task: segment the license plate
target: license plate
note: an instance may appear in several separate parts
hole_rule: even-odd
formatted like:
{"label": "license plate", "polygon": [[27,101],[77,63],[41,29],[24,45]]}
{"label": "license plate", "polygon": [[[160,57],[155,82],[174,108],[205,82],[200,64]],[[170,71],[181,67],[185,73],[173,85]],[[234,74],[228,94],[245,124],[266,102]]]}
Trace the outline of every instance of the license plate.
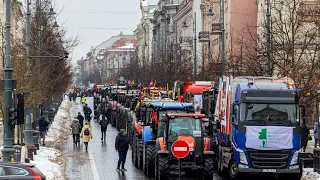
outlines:
{"label": "license plate", "polygon": [[263,169],[262,172],[275,173],[276,171],[276,169]]}

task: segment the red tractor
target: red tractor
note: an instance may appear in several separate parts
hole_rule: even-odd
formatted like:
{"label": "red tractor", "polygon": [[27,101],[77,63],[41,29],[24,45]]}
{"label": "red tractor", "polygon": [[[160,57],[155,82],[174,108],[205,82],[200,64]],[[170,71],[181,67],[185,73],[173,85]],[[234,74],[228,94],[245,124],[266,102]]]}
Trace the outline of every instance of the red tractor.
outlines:
{"label": "red tractor", "polygon": [[178,171],[179,169],[178,160],[172,155],[171,148],[172,145],[175,141],[180,140],[186,141],[189,146],[189,153],[184,159],[180,159],[181,163],[181,170],[189,172],[197,168],[199,174],[198,177],[203,180],[212,180],[214,171],[214,153],[211,147],[213,141],[211,137],[205,136],[203,130],[202,125],[205,114],[196,114],[180,113],[178,114],[164,114],[162,118],[159,123],[165,124],[165,128],[162,137],[157,138],[155,146],[156,150],[155,161],[156,179],[161,180],[166,180],[171,178],[174,171]]}

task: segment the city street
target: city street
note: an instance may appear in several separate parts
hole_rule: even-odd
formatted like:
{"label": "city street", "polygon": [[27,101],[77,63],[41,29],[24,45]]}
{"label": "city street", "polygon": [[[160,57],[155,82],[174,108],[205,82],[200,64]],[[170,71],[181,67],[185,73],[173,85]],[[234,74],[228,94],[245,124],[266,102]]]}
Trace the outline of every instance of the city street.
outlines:
{"label": "city street", "polygon": [[[115,138],[118,133],[118,131],[110,125],[108,126],[107,135],[107,141],[102,143],[101,138],[100,126],[96,121],[91,121],[91,128],[93,133],[93,137],[89,144],[88,154],[85,152],[83,143],[78,149],[73,143],[71,135],[68,140],[63,143],[62,151],[66,158],[66,174],[68,179],[73,180],[79,180],[83,179],[90,180],[130,180],[146,180],[148,179],[141,170],[137,170],[132,163],[131,156],[131,151],[130,149],[127,155],[127,161],[126,168],[128,171],[124,173],[116,173],[116,165],[118,158],[117,152],[115,151],[114,144]],[[74,104],[70,111],[70,116],[73,117],[82,109],[80,105]],[[217,174],[214,179],[217,180],[221,179]],[[198,179],[195,177],[193,178],[183,178],[186,179]]]}

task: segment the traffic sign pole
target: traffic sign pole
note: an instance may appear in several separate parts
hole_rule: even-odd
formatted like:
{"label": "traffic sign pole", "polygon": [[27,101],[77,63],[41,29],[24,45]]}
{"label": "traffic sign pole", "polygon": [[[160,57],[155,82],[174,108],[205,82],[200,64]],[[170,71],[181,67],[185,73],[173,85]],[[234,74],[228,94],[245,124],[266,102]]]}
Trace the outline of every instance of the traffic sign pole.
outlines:
{"label": "traffic sign pole", "polygon": [[178,159],[179,167],[179,180],[181,180],[181,169],[182,171],[181,159],[186,157],[189,153],[189,145],[186,141],[180,140],[175,141],[172,145],[171,150],[171,151],[174,156]]}
{"label": "traffic sign pole", "polygon": [[178,158],[179,166],[179,180],[181,180],[181,168],[182,170],[181,164],[181,160],[182,159]]}

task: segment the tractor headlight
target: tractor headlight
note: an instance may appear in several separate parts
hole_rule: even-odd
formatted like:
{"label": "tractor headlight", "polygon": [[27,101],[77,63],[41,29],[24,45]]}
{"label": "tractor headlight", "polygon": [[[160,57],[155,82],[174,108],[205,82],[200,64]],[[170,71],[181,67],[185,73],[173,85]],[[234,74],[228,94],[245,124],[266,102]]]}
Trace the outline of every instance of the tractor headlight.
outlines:
{"label": "tractor headlight", "polygon": [[290,165],[292,165],[297,164],[299,159],[299,155],[300,151],[297,151],[293,154],[292,159]]}

